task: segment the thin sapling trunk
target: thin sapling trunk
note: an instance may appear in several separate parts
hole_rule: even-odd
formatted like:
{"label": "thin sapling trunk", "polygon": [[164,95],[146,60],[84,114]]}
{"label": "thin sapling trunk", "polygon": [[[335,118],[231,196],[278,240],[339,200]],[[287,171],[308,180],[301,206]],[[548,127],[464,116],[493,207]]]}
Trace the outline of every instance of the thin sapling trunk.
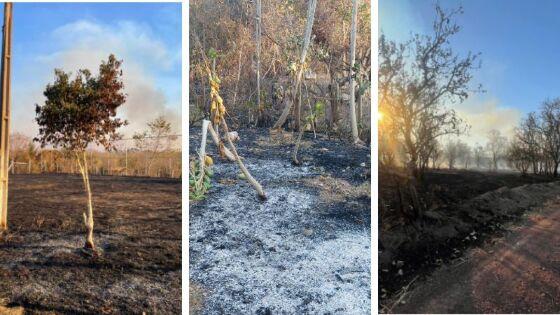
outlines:
{"label": "thin sapling trunk", "polygon": [[307,124],[304,128],[300,128],[296,142],[293,152],[292,157],[292,163],[295,165],[301,165],[301,161],[298,160],[297,156],[304,130],[307,126]]}
{"label": "thin sapling trunk", "polygon": [[85,248],[88,249],[95,250],[95,247],[93,237],[94,222],[93,215],[93,210],[92,195],[90,183],[89,178],[87,158],[86,151],[76,152],[76,156],[82,177],[86,194],[88,199],[87,203],[88,207],[87,212],[83,213],[84,224],[86,228],[86,237]]}
{"label": "thin sapling trunk", "polygon": [[354,143],[360,143],[358,131],[356,114],[355,95],[355,82],[354,73],[356,49],[356,42],[357,22],[358,0],[353,0],[352,13],[352,21],[350,41],[350,69],[349,73],[350,77],[350,119],[352,134],[352,136]]}

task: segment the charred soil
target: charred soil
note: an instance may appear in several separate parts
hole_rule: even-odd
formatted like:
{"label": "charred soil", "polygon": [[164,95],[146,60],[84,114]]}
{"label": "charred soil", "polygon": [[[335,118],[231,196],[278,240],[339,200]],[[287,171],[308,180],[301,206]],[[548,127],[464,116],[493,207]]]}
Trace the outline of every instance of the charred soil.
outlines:
{"label": "charred soil", "polygon": [[[241,139],[237,144],[238,150],[251,174],[263,185],[268,197],[267,201],[260,201],[252,187],[238,176],[240,172],[236,164],[216,157],[215,146],[207,141],[215,162],[213,184],[205,200],[190,204],[190,280],[203,300],[197,299],[197,310],[203,314],[231,313],[272,314],[280,313],[327,313],[362,314],[370,312],[370,185],[369,149],[356,147],[340,141],[333,141],[319,135],[315,140],[312,133],[305,134],[301,152],[302,166],[291,165],[292,135],[288,133],[272,135],[265,129],[247,130],[237,130]],[[193,156],[200,144],[200,130],[191,129],[190,151]]]}
{"label": "charred soil", "polygon": [[177,180],[127,177],[91,177],[94,207],[95,229],[94,238],[100,254],[93,256],[82,250],[85,240],[82,213],[86,208],[86,200],[80,175],[12,175],[10,179],[9,212],[9,231],[0,237],[0,294],[3,304],[10,306],[21,306],[29,313],[88,314],[157,313],[168,314],[181,312],[181,182]]}
{"label": "charred soil", "polygon": [[[558,194],[560,188],[550,177],[538,176],[522,176],[518,173],[508,172],[495,173],[459,170],[451,171],[431,171],[426,174],[421,184],[415,184],[423,210],[420,218],[415,211],[410,210],[413,206],[402,176],[392,172],[380,172],[380,199],[383,206],[380,210],[380,238],[379,245],[380,311],[387,312],[392,310],[398,300],[409,290],[442,266],[463,263],[467,251],[472,248],[482,246],[487,242],[506,233],[509,225],[520,221],[526,211],[540,206]],[[401,198],[397,193],[400,188],[403,192]]]}

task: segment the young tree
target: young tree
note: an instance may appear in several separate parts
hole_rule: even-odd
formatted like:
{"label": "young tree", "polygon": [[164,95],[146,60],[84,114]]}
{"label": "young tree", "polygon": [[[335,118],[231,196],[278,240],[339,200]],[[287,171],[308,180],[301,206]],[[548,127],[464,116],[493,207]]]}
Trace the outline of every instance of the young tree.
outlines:
{"label": "young tree", "polygon": [[490,155],[491,162],[491,166],[493,171],[498,171],[498,164],[500,160],[504,157],[507,141],[505,137],[501,135],[500,131],[494,129],[489,132],[488,136],[488,140],[486,148]]}
{"label": "young tree", "polygon": [[[315,16],[315,12],[317,0],[309,0],[307,15],[307,19],[304,36],[304,40],[300,56],[296,74],[295,83],[292,91],[293,99],[287,99],[286,104],[281,115],[274,125],[272,129],[277,129],[282,127],[286,121],[291,109],[292,104],[301,93],[301,83],[304,71],[304,66],[307,55],[308,50],[311,42],[311,35]],[[299,109],[301,106],[301,102],[298,102],[298,109],[295,111],[299,113]],[[297,117],[295,117],[299,126],[299,121],[300,117],[296,114]]]}
{"label": "young tree", "polygon": [[425,144],[444,135],[461,134],[468,128],[455,112],[445,107],[446,102],[463,102],[473,90],[470,86],[473,70],[479,67],[477,54],[470,53],[463,58],[454,53],[450,45],[451,38],[460,31],[460,27],[453,22],[454,15],[462,13],[462,9],[446,12],[436,5],[437,17],[433,25],[433,35],[415,35],[412,40],[402,44],[398,44],[381,35],[379,42],[379,106],[386,118],[394,121],[391,125],[396,128],[397,140],[403,144],[407,155],[407,166],[413,175],[421,176],[420,161],[421,151],[426,148]]}
{"label": "young tree", "polygon": [[36,120],[39,126],[39,135],[34,139],[41,143],[42,147],[51,144],[73,153],[79,166],[87,196],[87,212],[82,213],[87,234],[85,248],[95,250],[93,235],[94,222],[93,213],[92,193],[90,185],[86,149],[91,144],[101,146],[108,150],[114,149],[114,141],[120,137],[116,130],[128,122],[116,117],[118,108],[125,103],[126,97],[123,91],[122,72],[121,67],[122,61],[117,60],[114,55],[110,55],[107,61],[103,61],[99,67],[99,74],[95,76],[87,69],[79,70],[76,74],[75,78],[71,79],[71,74],[58,69],[55,70],[55,82],[47,85],[44,94],[46,100],[43,105],[36,105]]}
{"label": "young tree", "polygon": [[259,118],[258,116],[258,124],[262,123],[264,113],[264,109],[261,105],[261,83],[260,72],[261,60],[260,61],[261,48],[261,0],[256,0],[256,13],[255,22],[256,28],[255,32],[256,50],[256,79],[257,83],[256,100]]}
{"label": "young tree", "polygon": [[149,175],[151,167],[155,159],[161,152],[169,150],[171,145],[171,140],[174,140],[174,137],[171,137],[171,124],[162,116],[158,116],[157,118],[147,123],[148,129],[142,132],[138,132],[133,135],[134,142],[137,149],[144,152],[145,156],[145,169],[146,175]]}
{"label": "young tree", "polygon": [[352,22],[350,38],[350,72],[349,70],[350,78],[350,121],[351,125],[353,142],[355,143],[359,143],[361,142],[359,138],[358,131],[356,113],[356,104],[355,100],[356,96],[355,89],[355,72],[354,70],[356,66],[355,64],[356,58],[356,44],[357,22],[358,0],[352,0]]}

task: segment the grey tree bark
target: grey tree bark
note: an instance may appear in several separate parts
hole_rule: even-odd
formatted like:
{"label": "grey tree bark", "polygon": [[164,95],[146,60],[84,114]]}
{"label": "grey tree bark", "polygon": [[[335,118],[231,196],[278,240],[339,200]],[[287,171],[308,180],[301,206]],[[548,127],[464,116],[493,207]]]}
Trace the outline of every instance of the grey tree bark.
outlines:
{"label": "grey tree bark", "polygon": [[258,119],[257,123],[260,123],[263,114],[262,112],[260,95],[261,90],[260,83],[260,62],[261,40],[261,0],[256,0],[256,59],[256,73],[257,87],[256,100],[258,112]]}
{"label": "grey tree bark", "polygon": [[357,120],[356,115],[355,92],[355,87],[354,68],[356,56],[356,42],[357,24],[357,20],[358,0],[353,0],[352,7],[352,22],[350,38],[350,78],[350,119],[352,132],[352,136],[354,143],[359,143],[360,141],[358,133]]}

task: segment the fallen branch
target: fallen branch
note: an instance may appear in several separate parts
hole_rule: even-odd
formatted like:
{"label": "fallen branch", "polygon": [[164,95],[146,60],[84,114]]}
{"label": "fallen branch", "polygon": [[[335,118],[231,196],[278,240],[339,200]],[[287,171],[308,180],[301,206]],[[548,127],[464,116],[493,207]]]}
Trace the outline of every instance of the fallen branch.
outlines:
{"label": "fallen branch", "polygon": [[392,313],[393,309],[399,304],[402,302],[409,292],[409,290],[412,284],[417,280],[419,276],[415,276],[411,282],[410,282],[405,286],[401,288],[396,301],[392,303],[389,307],[385,306],[387,313]]}
{"label": "fallen branch", "polygon": [[[226,137],[227,140],[233,154],[241,170],[249,182],[256,190],[261,200],[266,200],[267,198],[265,193],[260,184],[254,179],[245,166],[241,160],[232,141],[230,137]],[[229,130],[226,121],[222,116],[221,120],[225,133],[228,134]]]}
{"label": "fallen branch", "polygon": [[[208,128],[210,132],[211,137],[218,148],[220,155],[221,155],[225,156],[228,160],[233,161],[237,160],[236,159],[229,149],[225,147],[219,137],[219,136],[212,126],[212,124],[208,123]],[[210,121],[204,120],[208,122]]]}
{"label": "fallen branch", "polygon": [[[206,58],[204,58],[211,88],[210,92],[211,102],[211,115],[213,123],[217,126],[221,123],[224,127],[225,137],[230,147],[231,153],[233,157],[237,162],[241,170],[249,182],[256,190],[261,200],[266,200],[267,198],[262,186],[251,176],[238,154],[229,133],[229,129],[225,120],[226,109],[223,103],[223,99],[219,96],[220,82],[218,77],[215,73],[215,69],[211,71]],[[217,142],[218,149],[226,155],[225,147],[221,143],[218,132],[215,132],[215,142]]]}

